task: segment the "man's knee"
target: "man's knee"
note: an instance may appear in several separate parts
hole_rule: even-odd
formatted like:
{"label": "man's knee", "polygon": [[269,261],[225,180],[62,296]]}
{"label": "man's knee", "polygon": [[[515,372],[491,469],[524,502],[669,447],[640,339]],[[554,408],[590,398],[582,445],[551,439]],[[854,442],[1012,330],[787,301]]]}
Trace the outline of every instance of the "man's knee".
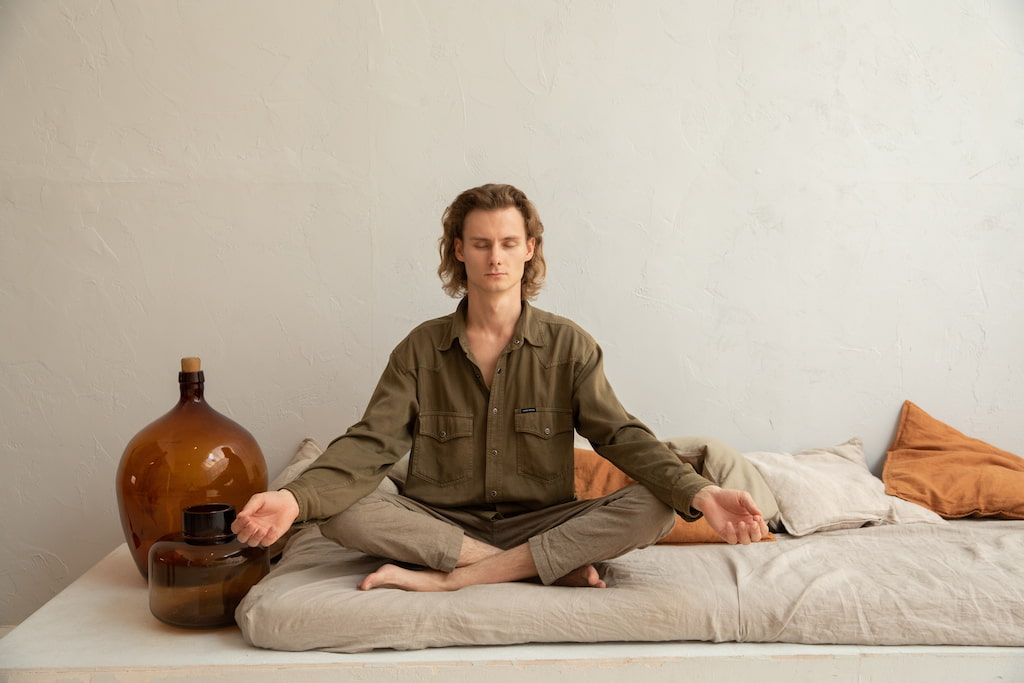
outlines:
{"label": "man's knee", "polygon": [[320,525],[321,535],[348,548],[361,549],[368,529],[373,529],[376,520],[381,518],[381,507],[389,504],[382,498],[390,494],[373,492],[357,502],[347,509],[335,515]]}
{"label": "man's knee", "polygon": [[634,512],[637,527],[650,531],[651,535],[650,544],[658,541],[670,532],[675,524],[677,516],[675,510],[661,501],[643,485],[637,484],[627,487],[627,503]]}

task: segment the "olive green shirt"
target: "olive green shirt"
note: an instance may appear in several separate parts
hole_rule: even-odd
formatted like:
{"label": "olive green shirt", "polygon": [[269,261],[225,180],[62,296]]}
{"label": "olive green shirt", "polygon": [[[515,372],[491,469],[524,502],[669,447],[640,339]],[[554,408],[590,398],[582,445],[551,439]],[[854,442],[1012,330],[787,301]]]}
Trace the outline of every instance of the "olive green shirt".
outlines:
{"label": "olive green shirt", "polygon": [[304,474],[284,487],[294,494],[300,509],[299,520],[326,519],[340,512],[374,490],[392,466],[408,452],[410,459],[403,495],[435,507],[480,508],[508,514],[547,507],[574,499],[574,429],[587,438],[598,452],[690,521],[701,515],[690,507],[694,493],[711,483],[681,461],[638,420],[624,410],[604,374],[602,351],[593,338],[570,320],[534,308],[526,302],[510,343],[498,358],[489,390],[468,346],[465,317],[467,303],[464,299],[454,313],[419,325],[394,349],[362,419],[332,443]]}

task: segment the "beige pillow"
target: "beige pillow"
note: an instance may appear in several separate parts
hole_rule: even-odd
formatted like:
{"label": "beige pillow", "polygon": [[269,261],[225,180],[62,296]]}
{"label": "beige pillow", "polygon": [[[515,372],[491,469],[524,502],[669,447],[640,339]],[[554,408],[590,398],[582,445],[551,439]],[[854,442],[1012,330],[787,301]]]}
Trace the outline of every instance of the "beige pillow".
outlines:
{"label": "beige pillow", "polygon": [[860,527],[869,524],[916,523],[944,523],[939,516],[919,506],[909,507],[895,497],[886,495],[884,484],[868,470],[861,440],[854,438],[835,447],[803,450],[794,454],[763,452],[745,453],[746,457],[755,465],[773,491],[779,503],[782,522],[787,532],[795,536],[802,536],[817,532]]}
{"label": "beige pillow", "polygon": [[275,491],[280,489],[293,480],[306,469],[322,454],[322,450],[318,443],[312,438],[305,438],[300,444],[296,452],[290,461],[284,468],[269,484],[268,490]]}
{"label": "beige pillow", "polygon": [[721,487],[746,491],[750,493],[770,528],[778,529],[780,521],[780,509],[775,495],[757,468],[741,454],[726,444],[716,439],[705,437],[678,437],[664,441],[668,446],[681,460],[690,464],[700,474]]}
{"label": "beige pillow", "polygon": [[[692,465],[696,471],[722,487],[745,490],[752,494],[769,527],[776,528],[779,524],[779,510],[774,495],[758,471],[737,452],[722,442],[704,437],[678,437],[664,442],[680,459]],[[575,485],[577,497],[582,500],[601,497],[636,482],[593,450],[575,448]],[[669,534],[660,540],[658,544],[697,544],[726,542],[702,518],[690,523],[679,517]],[[772,541],[775,537],[769,533],[762,541]]]}

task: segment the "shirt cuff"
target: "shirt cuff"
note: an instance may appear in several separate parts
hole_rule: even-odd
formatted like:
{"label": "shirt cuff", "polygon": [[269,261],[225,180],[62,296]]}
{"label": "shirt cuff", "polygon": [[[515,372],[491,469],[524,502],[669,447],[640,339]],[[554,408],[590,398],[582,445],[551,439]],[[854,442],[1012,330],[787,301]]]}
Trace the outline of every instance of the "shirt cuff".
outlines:
{"label": "shirt cuff", "polygon": [[318,506],[314,505],[314,495],[309,486],[298,480],[295,480],[278,489],[289,491],[295,499],[299,508],[299,513],[295,521],[300,522],[319,517],[314,512],[313,508]]}
{"label": "shirt cuff", "polygon": [[687,480],[681,488],[677,489],[674,507],[679,515],[688,522],[693,522],[702,517],[703,513],[692,506],[693,499],[699,491],[708,486],[714,485],[711,481],[699,475],[695,475],[692,479]]}

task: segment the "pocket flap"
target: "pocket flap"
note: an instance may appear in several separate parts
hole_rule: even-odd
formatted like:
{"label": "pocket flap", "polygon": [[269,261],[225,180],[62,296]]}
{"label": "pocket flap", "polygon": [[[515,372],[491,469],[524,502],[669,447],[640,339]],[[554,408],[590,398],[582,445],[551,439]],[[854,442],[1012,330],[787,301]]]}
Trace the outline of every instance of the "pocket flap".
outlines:
{"label": "pocket flap", "polygon": [[456,438],[472,436],[473,430],[473,420],[472,415],[457,413],[433,412],[424,412],[419,415],[419,431],[420,435],[429,437],[440,442],[446,442]]}
{"label": "pocket flap", "polygon": [[532,434],[544,439],[548,439],[573,429],[572,414],[569,409],[537,409],[529,412],[516,412],[515,417],[515,428],[516,432]]}

